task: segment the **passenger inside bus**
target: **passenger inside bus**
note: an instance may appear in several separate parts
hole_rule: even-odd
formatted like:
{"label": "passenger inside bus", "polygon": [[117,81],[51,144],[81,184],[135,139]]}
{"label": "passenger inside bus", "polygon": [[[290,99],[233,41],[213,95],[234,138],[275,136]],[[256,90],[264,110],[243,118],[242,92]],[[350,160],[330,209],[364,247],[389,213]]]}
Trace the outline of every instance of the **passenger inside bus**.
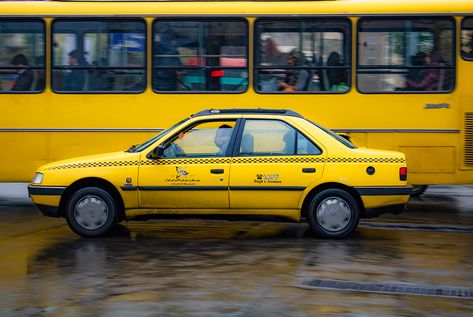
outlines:
{"label": "passenger inside bus", "polygon": [[15,55],[11,62],[12,65],[18,67],[18,76],[15,83],[11,89],[13,91],[30,91],[32,87],[33,81],[33,71],[29,67],[29,62],[26,56],[22,53]]}
{"label": "passenger inside bus", "polygon": [[287,54],[286,54],[282,52],[278,49],[278,45],[274,39],[270,37],[269,37],[264,40],[263,41],[263,46],[262,63],[265,65],[283,65],[286,63],[287,59]]}
{"label": "passenger inside bus", "polygon": [[[424,75],[425,69],[413,68],[408,70],[406,77],[407,84],[406,85],[406,90],[417,90],[413,88],[415,87],[410,87],[408,83],[409,81],[412,82],[420,82],[424,78],[425,74]],[[419,52],[414,55],[410,57],[410,62],[412,66],[425,66],[427,54],[424,52]]]}
{"label": "passenger inside bus", "polygon": [[327,70],[328,90],[336,92],[343,92],[348,90],[348,78],[346,69],[336,68],[344,65],[341,60],[340,54],[336,52],[331,52],[327,60],[327,66],[333,67],[335,68],[328,68]]}
{"label": "passenger inside bus", "polygon": [[[75,69],[73,68],[68,70],[68,73],[66,74],[65,81],[64,89],[62,90],[69,91],[80,91],[84,90],[85,83],[86,77],[85,79],[86,74],[84,69]],[[73,49],[69,54],[69,65],[74,67],[75,66],[86,66],[87,64],[83,52],[77,49]]]}
{"label": "passenger inside bus", "polygon": [[99,60],[91,63],[96,68],[90,71],[89,90],[94,91],[110,91],[114,89],[114,84],[116,79],[115,73],[105,68],[100,67],[108,67],[110,62],[105,58],[99,58]]}
{"label": "passenger inside bus", "polygon": [[[467,45],[462,45],[462,57],[468,60],[469,60],[473,59],[473,33],[471,30],[467,30],[469,34],[470,32],[469,39],[466,44]],[[465,31],[466,30],[462,31],[465,32]]]}
{"label": "passenger inside bus", "polygon": [[[308,89],[309,83],[311,79],[310,72],[306,69],[297,68],[295,69],[287,70],[286,79],[278,82],[279,88],[282,91],[288,92],[295,91],[305,91]],[[288,65],[293,66],[303,66],[309,64],[302,52],[296,50],[292,50],[288,57]]]}
{"label": "passenger inside bus", "polygon": [[[426,91],[441,90],[443,89],[441,80],[443,80],[444,72],[442,69],[438,68],[440,66],[444,63],[441,54],[438,52],[433,52],[429,55],[426,55],[424,65],[425,63],[426,68],[419,76],[419,80],[415,80],[406,78],[406,90],[415,90]],[[429,66],[435,67],[437,68],[429,68]]]}

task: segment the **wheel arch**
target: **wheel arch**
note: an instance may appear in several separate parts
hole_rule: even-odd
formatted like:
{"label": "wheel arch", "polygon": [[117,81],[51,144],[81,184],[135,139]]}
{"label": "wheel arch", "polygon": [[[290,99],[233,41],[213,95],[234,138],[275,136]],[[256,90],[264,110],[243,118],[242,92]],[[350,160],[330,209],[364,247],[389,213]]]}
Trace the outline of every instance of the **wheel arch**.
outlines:
{"label": "wheel arch", "polygon": [[327,183],[323,183],[318,185],[309,191],[309,192],[305,197],[302,204],[301,209],[301,219],[307,217],[308,208],[313,197],[324,190],[329,189],[338,189],[343,190],[347,192],[352,195],[358,204],[358,206],[360,209],[360,215],[363,216],[365,212],[364,205],[360,195],[354,188],[341,183],[333,182],[329,182]]}
{"label": "wheel arch", "polygon": [[76,181],[67,187],[61,197],[59,207],[59,214],[61,217],[65,217],[66,207],[67,209],[67,204],[73,193],[82,188],[89,187],[96,187],[104,190],[108,192],[114,198],[117,203],[118,213],[119,217],[118,221],[121,221],[125,219],[124,203],[123,199],[118,190],[113,184],[106,180],[101,178],[92,177],[88,177]]}

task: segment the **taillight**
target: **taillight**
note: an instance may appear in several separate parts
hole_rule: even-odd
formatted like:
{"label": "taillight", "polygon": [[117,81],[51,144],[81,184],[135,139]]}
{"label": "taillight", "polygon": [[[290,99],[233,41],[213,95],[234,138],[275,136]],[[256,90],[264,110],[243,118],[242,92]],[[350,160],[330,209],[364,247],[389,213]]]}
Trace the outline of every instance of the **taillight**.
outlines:
{"label": "taillight", "polygon": [[215,70],[211,71],[211,77],[223,77],[224,75],[224,70]]}
{"label": "taillight", "polygon": [[407,167],[401,167],[399,170],[399,176],[401,181],[407,181]]}

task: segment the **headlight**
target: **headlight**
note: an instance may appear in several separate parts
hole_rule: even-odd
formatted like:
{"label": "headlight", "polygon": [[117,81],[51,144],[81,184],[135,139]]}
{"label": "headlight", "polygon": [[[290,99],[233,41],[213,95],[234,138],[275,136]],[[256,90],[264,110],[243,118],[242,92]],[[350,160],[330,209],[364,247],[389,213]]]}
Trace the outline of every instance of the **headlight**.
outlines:
{"label": "headlight", "polygon": [[41,184],[43,180],[44,175],[41,173],[36,172],[34,177],[32,181],[32,184]]}

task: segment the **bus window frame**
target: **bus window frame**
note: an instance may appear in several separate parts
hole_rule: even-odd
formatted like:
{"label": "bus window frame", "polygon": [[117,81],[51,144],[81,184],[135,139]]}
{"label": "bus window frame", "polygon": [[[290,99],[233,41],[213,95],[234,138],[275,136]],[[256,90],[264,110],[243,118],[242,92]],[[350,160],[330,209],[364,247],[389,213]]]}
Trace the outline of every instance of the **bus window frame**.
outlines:
{"label": "bus window frame", "polygon": [[[230,94],[232,95],[243,94],[247,92],[250,86],[250,65],[249,61],[250,57],[250,41],[249,37],[250,31],[248,18],[243,16],[237,17],[231,17],[227,18],[219,16],[197,17],[190,17],[188,18],[180,16],[173,17],[165,16],[161,17],[158,17],[153,20],[151,26],[151,63],[150,69],[151,75],[151,79],[150,83],[152,92],[156,94],[183,94],[187,95],[198,94]],[[203,90],[180,90],[166,91],[153,89],[153,70],[160,67],[154,65],[154,58],[153,53],[155,50],[157,44],[154,40],[155,34],[155,24],[163,21],[191,21],[214,22],[243,22],[245,27],[246,51],[245,49],[246,57],[246,66],[245,68],[248,75],[247,78],[247,84],[244,90],[235,91]],[[241,69],[244,67],[214,67],[217,69]],[[194,67],[186,67],[189,69],[203,69],[200,67],[196,66]],[[181,69],[185,69],[185,66],[181,66]]]}
{"label": "bus window frame", "polygon": [[[472,20],[473,22],[473,16],[463,16],[460,26],[460,47],[459,54],[462,60],[468,62],[473,62],[473,57],[471,58],[465,58],[462,49],[462,32],[464,29],[464,25],[466,20]],[[466,29],[473,31],[473,26],[471,29]],[[472,40],[473,38],[473,33],[472,35]],[[473,49],[472,52],[473,54]]]}
{"label": "bus window frame", "polygon": [[[257,94],[268,95],[295,95],[299,94],[306,95],[317,95],[321,94],[328,95],[341,95],[349,93],[353,87],[353,82],[352,78],[354,69],[353,58],[353,52],[352,48],[353,42],[353,23],[349,16],[311,16],[305,17],[259,17],[254,21],[253,30],[254,37],[253,38],[253,89]],[[258,64],[256,53],[260,47],[258,44],[260,41],[260,33],[258,30],[258,23],[266,21],[284,21],[290,21],[300,22],[313,20],[317,22],[319,21],[323,22],[330,21],[348,22],[347,35],[346,40],[343,41],[343,48],[345,56],[349,58],[347,65],[345,66],[347,70],[347,83],[348,89],[345,91],[328,91],[330,90],[322,91],[270,91],[266,92],[257,89],[258,82],[257,79],[257,70],[261,68]],[[319,70],[330,69],[324,66],[312,67],[311,70]],[[289,67],[285,69],[298,69],[295,67]],[[303,66],[302,69],[306,69]]]}
{"label": "bus window frame", "polygon": [[[147,90],[148,84],[148,27],[146,19],[142,17],[123,17],[115,18],[111,16],[106,16],[104,17],[62,17],[54,19],[51,24],[50,29],[50,86],[52,92],[56,94],[67,94],[65,95],[76,94],[92,95],[99,94],[103,95],[114,94],[120,95],[122,94],[131,95],[142,94]],[[100,67],[87,66],[81,67],[75,67],[74,69],[92,70],[107,69],[140,69],[144,70],[143,78],[144,78],[143,90],[129,91],[120,90],[112,91],[67,91],[54,89],[53,84],[53,74],[54,70],[69,69],[65,67],[54,68],[54,35],[56,34],[54,31],[54,25],[58,22],[69,21],[78,22],[107,22],[107,20],[112,21],[118,21],[122,22],[126,21],[143,23],[144,27],[143,33],[144,37],[144,63],[142,68],[134,67],[129,68],[111,67],[104,68]],[[65,33],[56,33],[60,35]]]}
{"label": "bus window frame", "polygon": [[[9,17],[5,18],[0,18],[0,22],[40,22],[43,29],[44,42],[43,49],[43,67],[29,67],[29,69],[34,70],[44,70],[44,81],[43,86],[41,90],[19,91],[4,91],[0,90],[0,95],[17,94],[21,95],[38,94],[44,93],[46,89],[47,80],[46,76],[47,68],[47,62],[48,62],[46,54],[47,50],[47,31],[45,19],[41,17],[35,18],[23,17],[17,18],[13,18]],[[7,69],[16,70],[20,68],[13,66],[4,67],[0,66],[0,70],[3,69]]]}
{"label": "bus window frame", "polygon": [[[415,15],[375,15],[371,16],[363,16],[358,19],[356,26],[356,52],[355,79],[357,92],[361,94],[372,95],[384,95],[388,94],[399,95],[423,94],[428,95],[442,94],[444,95],[453,93],[457,88],[457,82],[456,78],[457,74],[457,47],[457,24],[454,16],[448,15],[437,15],[433,16]],[[361,91],[359,86],[360,80],[358,79],[359,61],[360,52],[359,51],[359,45],[358,41],[360,32],[361,23],[365,20],[371,20],[369,19],[380,20],[384,19],[391,20],[398,20],[402,21],[407,19],[412,20],[428,19],[435,20],[451,20],[453,27],[451,31],[453,35],[451,49],[452,63],[449,68],[442,68],[445,69],[450,69],[453,71],[452,78],[453,83],[451,90],[422,91],[420,90],[405,91],[399,90],[400,91],[372,92],[365,92]],[[388,69],[390,65],[384,65],[388,67],[378,69]],[[378,67],[382,65],[374,65]],[[429,69],[427,66],[425,69]]]}

